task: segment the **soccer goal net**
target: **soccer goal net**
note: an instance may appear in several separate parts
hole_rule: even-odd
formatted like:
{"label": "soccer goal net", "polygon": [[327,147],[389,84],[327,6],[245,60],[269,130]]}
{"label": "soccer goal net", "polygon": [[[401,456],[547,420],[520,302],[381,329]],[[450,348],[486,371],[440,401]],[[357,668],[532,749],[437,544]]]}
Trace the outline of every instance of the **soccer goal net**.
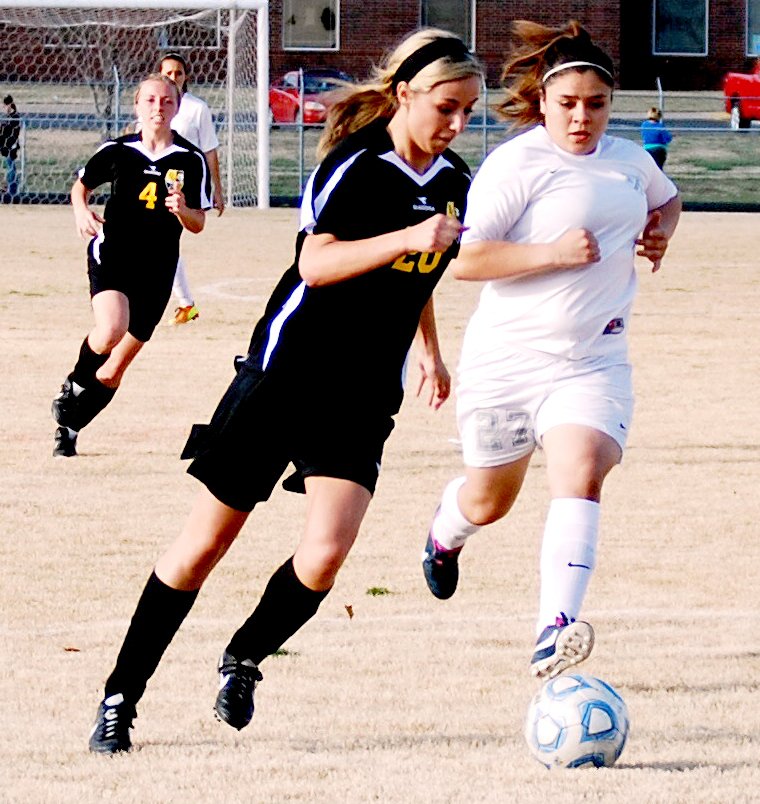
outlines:
{"label": "soccer goal net", "polygon": [[[10,94],[21,116],[21,129],[16,158],[18,200],[37,203],[64,201],[78,170],[105,139],[123,134],[134,125],[134,92],[139,81],[156,70],[161,55],[178,51],[189,64],[189,89],[210,106],[220,143],[219,162],[227,204],[269,206],[268,28],[268,0],[188,0],[171,3],[166,0],[65,0],[61,2],[17,0],[13,5],[0,6],[0,92],[3,98]],[[3,195],[3,174],[0,170],[0,199]]]}

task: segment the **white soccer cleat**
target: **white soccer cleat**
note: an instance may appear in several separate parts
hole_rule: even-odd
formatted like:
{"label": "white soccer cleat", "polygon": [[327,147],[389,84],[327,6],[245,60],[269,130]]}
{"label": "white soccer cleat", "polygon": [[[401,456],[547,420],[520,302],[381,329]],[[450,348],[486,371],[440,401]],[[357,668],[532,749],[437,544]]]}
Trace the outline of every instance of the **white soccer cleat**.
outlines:
{"label": "white soccer cleat", "polygon": [[588,658],[594,645],[594,630],[587,621],[569,621],[563,613],[553,625],[547,626],[539,636],[530,665],[531,675],[542,680],[554,678],[565,670],[582,662]]}

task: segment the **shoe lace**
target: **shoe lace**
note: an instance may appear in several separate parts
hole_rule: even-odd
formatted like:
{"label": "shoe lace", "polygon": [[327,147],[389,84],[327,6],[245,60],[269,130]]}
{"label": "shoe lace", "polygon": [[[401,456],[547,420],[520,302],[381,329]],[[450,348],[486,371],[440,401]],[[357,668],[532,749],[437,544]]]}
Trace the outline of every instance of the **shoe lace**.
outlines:
{"label": "shoe lace", "polygon": [[433,537],[432,542],[432,552],[430,556],[434,563],[438,565],[442,565],[457,559],[463,548],[461,547],[450,549],[441,546]]}
{"label": "shoe lace", "polygon": [[132,726],[133,720],[136,716],[135,712],[122,704],[118,706],[113,706],[106,708],[99,720],[98,727],[98,736],[103,740],[109,740],[126,736],[129,730]]}
{"label": "shoe lace", "polygon": [[220,669],[221,674],[227,676],[234,682],[226,685],[225,690],[228,697],[231,697],[243,702],[247,702],[251,699],[257,683],[262,680],[263,676],[255,665],[236,661],[225,662]]}

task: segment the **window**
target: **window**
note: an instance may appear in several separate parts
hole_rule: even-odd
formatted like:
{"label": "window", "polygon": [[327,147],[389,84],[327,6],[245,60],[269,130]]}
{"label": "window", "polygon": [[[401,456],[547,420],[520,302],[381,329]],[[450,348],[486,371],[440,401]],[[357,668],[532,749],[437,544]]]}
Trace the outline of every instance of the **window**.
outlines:
{"label": "window", "polygon": [[339,30],[339,0],[283,0],[283,49],[321,50],[337,50],[339,46],[338,38]]}
{"label": "window", "polygon": [[747,0],[747,55],[752,56],[760,56],[760,0]]}
{"label": "window", "polygon": [[702,56],[707,55],[707,12],[708,0],[654,0],[653,51],[654,55],[687,55]]}
{"label": "window", "polygon": [[473,23],[473,7],[476,0],[421,0],[421,25],[440,28],[456,33],[471,49],[474,44]]}

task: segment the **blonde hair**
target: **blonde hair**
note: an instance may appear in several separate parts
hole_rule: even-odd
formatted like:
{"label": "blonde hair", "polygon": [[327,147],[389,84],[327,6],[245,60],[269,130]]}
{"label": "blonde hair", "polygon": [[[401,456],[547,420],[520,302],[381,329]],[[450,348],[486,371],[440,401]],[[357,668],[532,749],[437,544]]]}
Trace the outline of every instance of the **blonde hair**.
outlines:
{"label": "blonde hair", "polygon": [[181,101],[182,94],[180,91],[176,83],[169,77],[161,73],[154,72],[145,77],[138,85],[135,91],[134,100],[135,105],[138,102],[139,96],[143,86],[147,83],[154,81],[159,82],[171,87],[174,91],[178,108]]}
{"label": "blonde hair", "polygon": [[[442,29],[426,28],[417,31],[408,36],[373,69],[371,79],[367,82],[348,86],[346,95],[333,105],[329,111],[325,129],[317,148],[317,156],[321,160],[341,141],[355,131],[380,118],[391,119],[397,110],[398,104],[393,85],[394,76],[403,62],[421,48],[437,39],[448,38],[459,41],[455,35]],[[463,60],[458,60],[445,56],[437,59],[419,70],[408,83],[413,91],[428,92],[437,84],[476,76],[483,78],[484,71],[475,56],[465,50],[463,45]]]}
{"label": "blonde hair", "polygon": [[580,71],[593,70],[603,82],[612,88],[614,84],[614,67],[611,58],[593,42],[589,34],[577,20],[570,20],[562,28],[553,28],[525,20],[517,20],[512,23],[512,33],[515,43],[503,68],[501,79],[507,96],[496,110],[504,117],[511,120],[515,126],[533,125],[542,121],[540,106],[545,86],[552,81],[557,72],[552,69],[567,63],[568,68]]}

